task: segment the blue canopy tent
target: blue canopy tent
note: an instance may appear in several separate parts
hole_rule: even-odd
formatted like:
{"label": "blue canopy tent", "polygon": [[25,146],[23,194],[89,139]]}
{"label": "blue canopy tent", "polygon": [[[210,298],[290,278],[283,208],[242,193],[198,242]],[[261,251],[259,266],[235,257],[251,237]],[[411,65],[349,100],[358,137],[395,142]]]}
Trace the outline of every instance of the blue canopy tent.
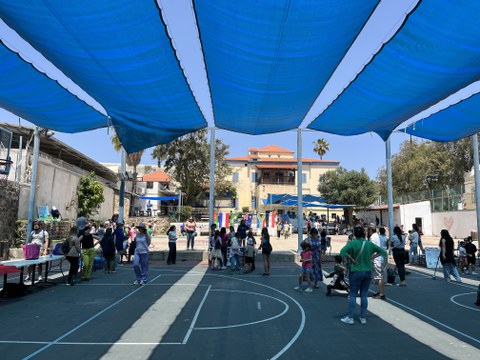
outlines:
{"label": "blue canopy tent", "polygon": [[49,78],[23,59],[20,55],[7,48],[0,39],[0,107],[26,119],[33,121],[38,125],[47,128],[54,128],[59,131],[72,132],[73,129],[69,122],[76,124],[77,131],[85,131],[107,126],[108,118],[59,85],[56,81]]}
{"label": "blue canopy tent", "polygon": [[165,201],[178,200],[179,198],[179,196],[142,196],[138,198],[144,200]]}
{"label": "blue canopy tent", "polygon": [[480,1],[464,1],[461,7],[447,0],[425,0],[419,2],[415,10],[411,12],[395,36],[383,46],[373,59],[339,96],[308,128],[343,135],[351,135],[374,131],[385,140],[396,127],[421,111],[426,109],[473,82],[480,80],[480,48],[478,44],[478,35],[480,31]]}
{"label": "blue canopy tent", "polygon": [[[162,143],[167,143],[184,134],[206,127],[206,123],[193,96],[172,48],[172,44],[155,1],[138,1],[122,0],[112,1],[86,0],[77,2],[29,0],[25,1],[0,1],[0,17],[5,22],[105,108],[125,149],[131,153]],[[49,115],[61,117],[62,121],[49,123],[49,129],[73,132],[85,131],[85,125],[68,117],[69,113],[48,111]],[[38,118],[33,116],[26,119],[36,124],[40,122]]]}
{"label": "blue canopy tent", "polygon": [[[157,1],[91,0],[68,2],[57,0],[0,0],[0,18],[104,107],[128,153],[170,141],[184,134],[207,126],[181,67]],[[378,4],[372,0],[309,0],[294,2],[286,0],[244,1],[201,0],[193,2],[210,90],[216,127],[251,134],[271,133],[298,127],[326,83]],[[480,31],[480,1],[453,2],[446,0],[422,0],[394,36],[345,90],[308,128],[338,134],[349,135],[375,131],[384,139],[401,123],[467,85],[480,79],[478,35]],[[11,89],[0,80],[0,105],[38,125],[65,132],[77,132],[108,125],[106,118],[73,96],[24,70],[19,70],[21,87]],[[423,132],[427,136],[436,136],[448,141],[475,130],[464,116],[456,129],[445,116],[445,131],[439,135]],[[475,106],[466,101],[460,111],[474,116]],[[0,74],[8,79],[10,68],[2,63]],[[32,78],[32,89],[25,85]],[[24,100],[30,95],[31,104]]]}

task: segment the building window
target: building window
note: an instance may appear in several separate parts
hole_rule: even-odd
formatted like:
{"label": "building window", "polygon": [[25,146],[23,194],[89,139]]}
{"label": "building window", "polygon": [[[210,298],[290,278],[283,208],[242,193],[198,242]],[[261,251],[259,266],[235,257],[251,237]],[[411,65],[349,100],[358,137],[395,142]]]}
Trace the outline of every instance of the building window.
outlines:
{"label": "building window", "polygon": [[256,209],[256,198],[257,197],[253,196],[251,198],[251,205],[252,209]]}
{"label": "building window", "polygon": [[257,172],[252,172],[252,180],[250,180],[254,183],[256,183],[258,180],[258,176]]}
{"label": "building window", "polygon": [[147,182],[146,184],[146,188],[149,189],[153,189],[153,182]]}
{"label": "building window", "polygon": [[306,184],[307,182],[307,175],[306,173],[302,173],[302,184]]}
{"label": "building window", "polygon": [[233,183],[238,183],[239,179],[239,174],[238,172],[234,172],[233,175]]}

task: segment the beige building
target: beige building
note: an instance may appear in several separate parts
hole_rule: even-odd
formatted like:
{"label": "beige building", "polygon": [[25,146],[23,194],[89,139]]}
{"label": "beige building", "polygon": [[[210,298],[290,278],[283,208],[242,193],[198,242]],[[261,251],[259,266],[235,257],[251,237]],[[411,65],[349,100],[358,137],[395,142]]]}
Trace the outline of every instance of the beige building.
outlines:
{"label": "beige building", "polygon": [[262,148],[249,148],[247,156],[226,158],[228,164],[232,169],[231,179],[237,190],[237,196],[234,207],[239,210],[247,207],[249,211],[266,212],[262,200],[266,200],[269,194],[297,194],[297,180],[302,182],[302,194],[318,194],[319,177],[327,171],[338,169],[339,161],[302,158],[302,174],[297,173],[297,161],[293,151],[273,145]]}

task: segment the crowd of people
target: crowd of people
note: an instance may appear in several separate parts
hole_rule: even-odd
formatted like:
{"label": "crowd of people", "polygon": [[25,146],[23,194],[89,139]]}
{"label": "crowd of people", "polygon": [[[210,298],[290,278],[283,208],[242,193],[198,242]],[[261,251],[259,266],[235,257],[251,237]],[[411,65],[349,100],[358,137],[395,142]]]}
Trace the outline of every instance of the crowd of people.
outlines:
{"label": "crowd of people", "polygon": [[[148,281],[148,254],[156,224],[133,223],[126,225],[122,222],[109,221],[98,224],[81,216],[76,220],[76,225],[71,227],[64,247],[59,242],[58,251],[62,253],[62,248],[69,249],[64,254],[70,265],[67,281],[67,285],[75,285],[81,262],[82,262],[81,280],[86,282],[90,279],[97,253],[96,247],[100,246],[103,267],[105,274],[115,274],[118,266],[132,262],[136,278],[135,284],[142,285]],[[43,229],[42,223],[36,222],[32,233],[31,242],[41,246],[41,252],[45,254],[50,247],[48,232]],[[30,268],[24,282],[30,281],[31,272]],[[38,280],[42,280],[40,274]],[[38,272],[41,274],[41,267]]]}

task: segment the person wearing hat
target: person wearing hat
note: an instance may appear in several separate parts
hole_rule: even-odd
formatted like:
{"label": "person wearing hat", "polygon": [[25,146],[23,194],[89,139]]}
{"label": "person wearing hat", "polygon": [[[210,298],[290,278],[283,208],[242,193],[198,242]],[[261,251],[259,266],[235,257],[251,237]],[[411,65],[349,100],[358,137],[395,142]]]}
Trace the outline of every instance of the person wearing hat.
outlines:
{"label": "person wearing hat", "polygon": [[134,255],[133,266],[135,272],[136,278],[134,285],[144,285],[148,280],[148,263],[149,247],[151,243],[151,238],[147,233],[147,229],[145,223],[140,223],[137,225],[138,233],[135,238],[136,246]]}

